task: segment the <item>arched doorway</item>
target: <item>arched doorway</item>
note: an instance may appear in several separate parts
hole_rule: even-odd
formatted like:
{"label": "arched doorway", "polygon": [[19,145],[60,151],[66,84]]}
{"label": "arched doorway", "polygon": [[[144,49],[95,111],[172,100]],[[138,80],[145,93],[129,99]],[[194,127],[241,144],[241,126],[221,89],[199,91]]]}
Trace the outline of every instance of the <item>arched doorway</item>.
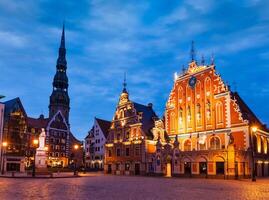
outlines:
{"label": "arched doorway", "polygon": [[184,175],[187,176],[191,176],[192,172],[191,167],[191,160],[189,158],[185,158],[183,159],[184,169]]}
{"label": "arched doorway", "polygon": [[219,156],[218,155],[215,159],[216,175],[223,176],[225,175],[225,161],[223,157]]}
{"label": "arched doorway", "polygon": [[207,177],[208,171],[207,160],[208,159],[203,156],[202,156],[197,160],[199,164],[199,172],[200,176]]}

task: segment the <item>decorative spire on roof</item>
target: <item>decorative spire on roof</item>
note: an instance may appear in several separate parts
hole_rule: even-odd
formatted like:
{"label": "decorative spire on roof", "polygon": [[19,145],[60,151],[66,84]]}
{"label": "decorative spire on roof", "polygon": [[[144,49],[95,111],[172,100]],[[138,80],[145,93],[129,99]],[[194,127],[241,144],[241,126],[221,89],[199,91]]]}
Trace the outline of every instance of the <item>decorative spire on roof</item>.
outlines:
{"label": "decorative spire on roof", "polygon": [[194,45],[194,41],[192,41],[191,44],[191,51],[190,52],[191,62],[195,61],[195,56],[196,54]]}
{"label": "decorative spire on roof", "polygon": [[215,60],[213,52],[211,55],[211,65],[214,65],[215,63],[214,64]]}
{"label": "decorative spire on roof", "polygon": [[205,63],[205,59],[203,53],[201,59],[201,63],[204,67]]}
{"label": "decorative spire on roof", "polygon": [[126,93],[127,93],[126,85],[127,87],[126,78],[126,73],[125,71],[124,76],[123,88],[123,92]]}

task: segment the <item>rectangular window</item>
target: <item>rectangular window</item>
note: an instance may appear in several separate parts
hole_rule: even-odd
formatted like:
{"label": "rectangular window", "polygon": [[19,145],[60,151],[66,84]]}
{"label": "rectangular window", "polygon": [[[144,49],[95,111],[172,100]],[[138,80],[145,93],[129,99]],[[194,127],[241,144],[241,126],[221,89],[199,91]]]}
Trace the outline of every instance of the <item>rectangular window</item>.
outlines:
{"label": "rectangular window", "polygon": [[118,162],[116,165],[116,170],[120,170],[120,164]]}
{"label": "rectangular window", "polygon": [[138,156],[140,155],[140,148],[141,147],[137,146],[135,148],[135,155]]}
{"label": "rectangular window", "polygon": [[129,156],[129,148],[126,148],[126,156]]}
{"label": "rectangular window", "polygon": [[119,147],[116,151],[116,155],[119,156],[120,156],[120,151]]}
{"label": "rectangular window", "polygon": [[120,140],[120,133],[118,133],[117,136],[117,140]]}
{"label": "rectangular window", "polygon": [[112,155],[112,154],[111,150],[108,150],[108,156],[111,157]]}

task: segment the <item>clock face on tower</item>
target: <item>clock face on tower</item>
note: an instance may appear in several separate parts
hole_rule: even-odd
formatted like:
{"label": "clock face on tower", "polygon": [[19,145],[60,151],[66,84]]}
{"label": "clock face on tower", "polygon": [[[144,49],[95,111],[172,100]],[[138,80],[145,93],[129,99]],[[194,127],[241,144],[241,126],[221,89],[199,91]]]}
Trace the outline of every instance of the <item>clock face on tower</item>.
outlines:
{"label": "clock face on tower", "polygon": [[192,76],[189,80],[189,86],[192,88],[194,88],[196,84],[197,80],[196,77]]}

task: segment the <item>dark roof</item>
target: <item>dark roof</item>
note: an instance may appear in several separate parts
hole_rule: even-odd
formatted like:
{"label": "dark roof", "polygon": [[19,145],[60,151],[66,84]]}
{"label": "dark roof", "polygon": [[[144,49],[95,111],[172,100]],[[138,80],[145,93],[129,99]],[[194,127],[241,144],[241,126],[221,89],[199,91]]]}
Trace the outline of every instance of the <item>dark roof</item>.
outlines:
{"label": "dark roof", "polygon": [[20,110],[21,109],[25,116],[27,116],[27,115],[23,106],[19,97],[12,99],[8,101],[4,102],[5,107],[5,111],[3,112],[5,112],[4,116],[7,117],[9,116],[9,114],[17,110],[19,106]]}
{"label": "dark roof", "polygon": [[262,127],[264,128],[262,129],[269,130],[265,127],[267,126],[263,124],[254,113],[247,105],[239,95],[237,92],[231,92],[232,97],[237,100],[237,102],[241,111],[243,119],[246,120],[248,120],[250,124],[258,124]]}
{"label": "dark roof", "polygon": [[151,130],[154,126],[155,125],[154,122],[158,118],[152,107],[152,104],[150,104],[147,106],[134,102],[134,106],[137,112],[142,112],[142,122],[141,120],[142,125],[142,129],[146,135],[150,138],[154,138],[153,137]]}
{"label": "dark roof", "polygon": [[95,118],[95,119],[99,125],[105,137],[106,138],[107,138],[111,124],[111,122],[109,121],[97,118]]}
{"label": "dark roof", "polygon": [[88,133],[88,135],[84,138],[87,139],[91,137],[93,137],[93,135],[94,127],[92,127]]}
{"label": "dark roof", "polygon": [[29,127],[36,128],[46,128],[49,121],[49,119],[47,118],[40,118],[42,117],[38,118],[35,118],[27,117],[27,123]]}

